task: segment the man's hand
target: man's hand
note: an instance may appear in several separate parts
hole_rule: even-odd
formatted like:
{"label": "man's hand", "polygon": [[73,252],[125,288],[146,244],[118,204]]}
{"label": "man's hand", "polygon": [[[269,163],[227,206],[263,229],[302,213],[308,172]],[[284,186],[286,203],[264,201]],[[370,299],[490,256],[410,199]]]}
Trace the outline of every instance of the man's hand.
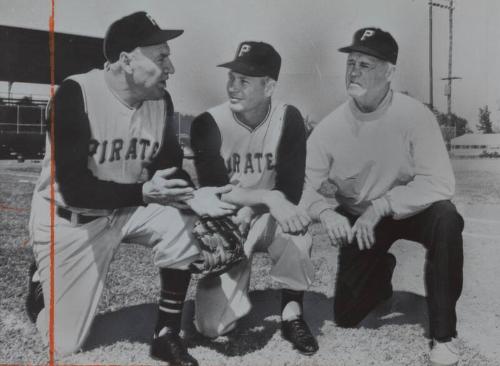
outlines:
{"label": "man's hand", "polygon": [[348,219],[346,217],[332,209],[328,209],[321,212],[320,217],[321,222],[327,233],[331,241],[331,244],[336,247],[340,246],[347,245],[351,242],[353,237],[352,232],[351,226]]}
{"label": "man's hand", "polygon": [[152,178],[143,184],[142,189],[144,203],[148,204],[151,203],[156,203],[162,205],[168,205],[179,202],[185,201],[193,197],[193,193],[194,189],[183,179],[167,179],[174,174],[177,169],[177,167],[170,168],[156,171]]}
{"label": "man's hand", "polygon": [[209,216],[212,217],[220,217],[232,214],[237,207],[234,205],[220,200],[220,195],[231,191],[232,187],[230,184],[222,187],[202,187],[192,192],[192,197],[185,202],[195,213],[201,217]]}
{"label": "man's hand", "polygon": [[249,206],[245,206],[240,208],[236,214],[236,215],[232,217],[232,221],[237,225],[241,234],[246,237],[250,228],[251,221],[257,214],[253,208]]}
{"label": "man's hand", "polygon": [[357,220],[353,226],[352,231],[352,236],[356,238],[358,244],[359,250],[367,249],[371,248],[375,242],[375,235],[374,230],[376,225],[378,224],[382,217],[381,215],[377,213],[373,205],[370,205],[365,211]]}
{"label": "man's hand", "polygon": [[308,214],[300,207],[293,204],[286,199],[283,194],[277,191],[270,191],[265,199],[265,203],[268,207],[271,215],[275,218],[284,233],[288,233],[294,235],[302,235],[306,233],[311,220]]}

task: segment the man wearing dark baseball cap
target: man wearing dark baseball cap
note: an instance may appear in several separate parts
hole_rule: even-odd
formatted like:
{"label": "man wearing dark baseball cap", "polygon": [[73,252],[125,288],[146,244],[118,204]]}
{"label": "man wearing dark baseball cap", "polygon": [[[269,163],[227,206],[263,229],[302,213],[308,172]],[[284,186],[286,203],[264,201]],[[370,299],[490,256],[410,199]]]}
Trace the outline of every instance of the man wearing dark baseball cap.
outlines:
{"label": "man wearing dark baseball cap", "polygon": [[103,46],[105,58],[110,62],[115,62],[119,59],[120,52],[129,52],[138,47],[144,47],[164,43],[181,35],[184,30],[172,29],[161,29],[153,18],[144,11],[133,13],[118,20],[112,24],[108,29],[105,36]]}
{"label": "man wearing dark baseball cap", "polygon": [[390,33],[384,31],[378,28],[374,28],[363,28],[359,30],[354,34],[352,44],[348,46],[340,48],[339,51],[345,53],[358,52],[376,57],[381,60],[383,60],[395,65],[398,57],[398,47],[397,43]]}
{"label": "man wearing dark baseball cap", "polygon": [[[423,104],[408,96],[391,90],[391,82],[398,56],[398,46],[391,34],[376,27],[366,27],[355,32],[351,45],[338,49],[347,55],[345,79],[349,99],[321,121],[308,138],[305,188],[302,203],[313,219],[320,220],[332,243],[340,248],[334,302],[335,322],[342,327],[355,327],[380,303],[391,298],[393,293],[391,281],[397,258],[387,251],[397,239],[405,239],[421,243],[427,250],[425,273],[430,330],[433,341],[430,357],[431,365],[455,365],[459,359],[453,340],[456,336],[456,303],[461,293],[463,259],[462,238],[463,220],[450,200],[454,194],[455,180],[447,152],[434,114]],[[327,200],[319,191],[323,182],[327,180],[335,185],[335,200]]]}
{"label": "man wearing dark baseball cap", "polygon": [[196,117],[191,127],[191,145],[195,154],[195,164],[200,186],[222,186],[229,183],[234,187],[230,193],[222,195],[222,200],[240,207],[233,219],[243,233],[248,233],[245,250],[250,259],[216,278],[205,278],[200,280],[196,294],[196,308],[195,325],[202,334],[211,337],[217,337],[235,328],[237,321],[252,310],[248,294],[252,260],[252,254],[255,250],[268,251],[274,263],[270,273],[272,277],[282,285],[281,310],[281,335],[301,353],[310,355],[318,351],[318,345],[302,315],[302,295],[314,279],[314,270],[310,259],[311,237],[306,233],[310,221],[308,215],[298,206],[304,183],[306,135],[302,116],[294,106],[273,100],[272,96],[279,76],[281,61],[279,53],[269,43],[246,41],[240,44],[232,61],[218,65],[229,70],[226,88],[229,100]]}
{"label": "man wearing dark baseball cap", "polygon": [[[195,189],[190,177],[182,168],[183,156],[173,128],[173,105],[165,83],[174,70],[167,41],[179,36],[183,31],[162,29],[146,12],[136,12],[117,20],[109,27],[104,40],[104,53],[107,60],[103,70],[92,70],[84,74],[71,76],[62,82],[50,106],[54,113],[54,132],[50,138],[40,177],[34,193],[30,230],[36,262],[31,266],[27,310],[31,320],[36,322],[41,333],[47,340],[50,318],[45,304],[49,303],[50,289],[54,290],[55,305],[53,322],[54,348],[60,354],[70,354],[80,349],[89,333],[105,283],[110,263],[120,242],[138,243],[152,248],[154,265],[159,268],[161,284],[157,321],[151,343],[151,356],[172,365],[197,366],[197,362],[188,352],[179,335],[183,305],[191,275],[189,265],[199,258],[200,253],[191,232],[196,216],[179,210],[179,206],[191,208],[199,216],[222,216],[232,213],[234,206],[219,200],[218,195],[228,192],[230,187],[211,187]],[[55,191],[55,282],[50,281],[50,229],[51,185]],[[55,185],[51,184],[51,161],[55,162]],[[54,156],[51,147],[56,146]]]}
{"label": "man wearing dark baseball cap", "polygon": [[218,67],[223,67],[244,75],[256,77],[261,77],[268,76],[277,82],[281,66],[281,57],[277,51],[269,44],[262,42],[257,42],[249,41],[241,43],[238,49],[234,60],[218,65]]}

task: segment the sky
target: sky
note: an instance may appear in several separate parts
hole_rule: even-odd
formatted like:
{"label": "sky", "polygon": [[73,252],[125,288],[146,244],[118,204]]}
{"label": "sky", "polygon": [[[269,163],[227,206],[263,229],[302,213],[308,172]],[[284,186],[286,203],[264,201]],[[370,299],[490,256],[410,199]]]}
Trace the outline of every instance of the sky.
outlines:
{"label": "sky", "polygon": [[[317,122],[346,100],[344,81],[346,55],[338,52],[338,48],[350,44],[354,31],[365,26],[377,26],[390,32],[396,39],[400,48],[396,75],[393,84],[395,90],[406,91],[422,102],[429,102],[429,65],[428,0],[143,0],[55,0],[55,31],[102,37],[111,22],[134,11],[147,10],[163,28],[180,28],[186,30],[182,36],[170,42],[176,72],[167,83],[178,111],[194,115],[226,100],[225,87],[227,71],[215,65],[232,60],[239,43],[244,40],[265,41],[272,44],[281,54],[283,63],[275,98],[296,105],[304,115]],[[500,129],[500,26],[500,0],[455,0],[453,43],[453,75],[463,78],[453,83],[452,111],[468,120],[473,131],[478,121],[479,108],[488,105],[494,120]],[[445,82],[440,79],[448,74],[448,10],[433,7],[434,104],[441,112],[446,112]],[[0,0],[0,24],[47,30],[51,4],[50,0]],[[12,92],[48,95],[48,87],[15,83]],[[0,92],[7,93],[7,83],[0,81]],[[449,0],[433,0],[447,5]]]}

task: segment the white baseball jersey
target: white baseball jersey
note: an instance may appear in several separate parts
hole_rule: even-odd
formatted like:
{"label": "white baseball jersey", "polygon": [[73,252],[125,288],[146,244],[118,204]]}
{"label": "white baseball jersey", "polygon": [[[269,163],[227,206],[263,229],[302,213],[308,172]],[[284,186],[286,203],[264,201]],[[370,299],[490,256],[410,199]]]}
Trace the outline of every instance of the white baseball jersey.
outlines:
{"label": "white baseball jersey", "polygon": [[286,104],[273,102],[266,117],[259,125],[252,129],[238,120],[229,107],[229,102],[220,105],[208,110],[217,124],[221,135],[222,143],[220,153],[225,162],[231,184],[237,185],[244,188],[271,189],[275,186],[277,150],[282,136]]}
{"label": "white baseball jersey", "polygon": [[[193,121],[191,135],[196,167],[200,184],[206,186],[230,183],[243,188],[271,190],[275,189],[284,193],[291,202],[299,202],[304,180],[306,136],[303,121],[299,111],[295,107],[273,101],[265,119],[253,129],[240,122],[231,110],[228,102],[215,107],[200,115]],[[274,219],[267,213],[253,221],[244,246],[245,252],[250,259],[217,278],[216,285],[208,279],[202,279],[199,283],[197,291],[195,325],[202,334],[213,337],[223,334],[234,328],[237,320],[249,312],[251,305],[248,294],[252,252],[267,250],[274,262],[270,273],[271,277],[285,288],[301,291],[307,289],[314,277],[314,269],[309,256],[312,241],[309,235],[295,236],[282,233]]]}
{"label": "white baseball jersey", "polygon": [[[113,94],[105,83],[103,70],[93,70],[89,73],[73,76],[69,78],[79,84],[81,88],[86,112],[88,116],[91,136],[89,143],[88,167],[94,176],[100,180],[121,183],[137,183],[145,180],[147,176],[145,168],[149,165],[159,151],[165,126],[166,108],[164,101],[145,101],[138,109],[133,109],[120,102],[118,98]],[[41,175],[34,193],[46,199],[50,198],[50,180],[51,140],[47,139],[46,155],[43,162]],[[91,215],[107,215],[111,210],[74,208],[70,209],[75,212],[84,212]],[[55,197],[56,205],[64,207],[68,206],[64,201],[56,181],[55,186]]]}

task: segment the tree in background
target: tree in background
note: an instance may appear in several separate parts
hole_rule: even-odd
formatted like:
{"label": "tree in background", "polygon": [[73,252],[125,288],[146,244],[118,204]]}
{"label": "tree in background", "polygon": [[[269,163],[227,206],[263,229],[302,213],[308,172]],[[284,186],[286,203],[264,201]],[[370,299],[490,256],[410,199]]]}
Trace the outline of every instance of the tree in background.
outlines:
{"label": "tree in background", "polygon": [[472,133],[472,131],[468,126],[468,121],[464,118],[460,117],[453,113],[449,115],[447,113],[443,113],[431,107],[427,104],[425,104],[435,115],[439,125],[445,142],[448,150],[450,149],[451,145],[451,140],[456,137],[469,133]]}
{"label": "tree in background", "polygon": [[[435,115],[442,132],[443,137],[448,144],[450,143],[451,139],[468,133],[474,132],[469,128],[467,120],[453,113],[451,113],[448,117],[448,113],[443,113],[434,108],[431,108],[429,104],[424,103]],[[401,91],[401,93],[412,97],[412,95],[407,91]]]}
{"label": "tree in background", "polygon": [[434,110],[436,117],[441,128],[445,127],[454,129],[454,138],[468,133],[474,132],[469,128],[467,120],[453,113],[451,113],[449,118],[447,113],[443,113],[436,110]]}
{"label": "tree in background", "polygon": [[16,104],[23,106],[34,106],[33,98],[29,96],[25,96],[19,100]]}
{"label": "tree in background", "polygon": [[490,115],[491,113],[488,108],[488,104],[487,106],[486,104],[484,108],[479,108],[479,123],[476,127],[485,134],[489,134],[494,133],[491,118],[490,120]]}

